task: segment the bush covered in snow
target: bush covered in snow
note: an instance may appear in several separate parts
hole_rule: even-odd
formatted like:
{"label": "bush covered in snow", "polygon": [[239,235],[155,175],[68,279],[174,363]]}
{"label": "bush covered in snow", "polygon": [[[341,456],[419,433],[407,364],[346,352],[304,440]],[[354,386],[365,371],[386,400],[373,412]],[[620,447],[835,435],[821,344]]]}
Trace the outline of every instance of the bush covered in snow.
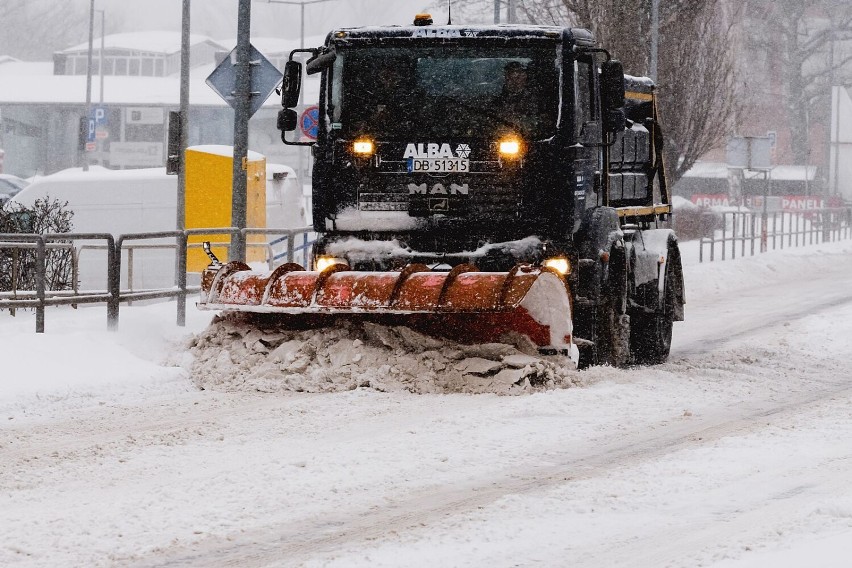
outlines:
{"label": "bush covered in snow", "polygon": [[[17,203],[9,202],[0,207],[0,233],[25,234],[69,233],[73,228],[72,220],[73,212],[67,209],[68,203],[49,198],[36,200],[32,207],[26,207]],[[29,248],[10,248],[4,245],[0,250],[0,291],[25,290],[36,290],[36,250]],[[60,290],[72,288],[72,251],[67,248],[46,249],[46,289],[51,290]],[[51,241],[55,243],[70,243],[70,241]]]}
{"label": "bush covered in snow", "polygon": [[673,201],[674,212],[673,217],[673,228],[681,241],[692,240],[712,236],[714,231],[722,228],[723,221],[721,215],[707,208],[696,205],[687,200],[676,196]]}

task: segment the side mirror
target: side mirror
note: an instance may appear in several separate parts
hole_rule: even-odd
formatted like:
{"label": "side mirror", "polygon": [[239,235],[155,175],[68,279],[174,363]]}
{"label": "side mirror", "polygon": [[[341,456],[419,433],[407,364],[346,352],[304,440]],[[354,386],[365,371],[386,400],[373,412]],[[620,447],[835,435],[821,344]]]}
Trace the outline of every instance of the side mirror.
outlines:
{"label": "side mirror", "polygon": [[285,65],[282,89],[282,106],[286,108],[292,108],[298,105],[302,78],[302,64],[296,61],[290,60]]}
{"label": "side mirror", "polygon": [[620,61],[616,60],[608,60],[603,63],[601,67],[601,98],[602,106],[607,110],[621,109],[625,103],[625,88],[623,67]]}
{"label": "side mirror", "polygon": [[277,128],[281,131],[282,141],[284,141],[286,131],[287,132],[294,131],[297,126],[298,117],[296,111],[288,108],[289,109],[283,109],[279,111],[277,119]]}
{"label": "side mirror", "polygon": [[318,73],[332,65],[336,59],[336,52],[333,50],[329,50],[321,53],[308,60],[306,64],[306,70],[308,75],[312,75]]}

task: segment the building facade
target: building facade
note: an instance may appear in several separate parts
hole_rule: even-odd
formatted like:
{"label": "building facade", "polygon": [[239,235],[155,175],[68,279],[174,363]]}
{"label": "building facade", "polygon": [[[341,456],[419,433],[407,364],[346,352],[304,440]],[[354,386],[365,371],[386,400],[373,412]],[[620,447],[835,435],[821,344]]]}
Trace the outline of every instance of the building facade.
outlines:
{"label": "building facade", "polygon": [[[90,110],[86,107],[88,43],[75,46],[54,54],[52,62],[24,62],[0,55],[0,146],[5,152],[4,171],[23,177],[46,175],[87,162],[110,168],[160,167],[165,165],[169,112],[179,110],[180,82],[180,32],[144,32],[104,36],[101,54],[101,38],[96,38],[93,45],[90,99]],[[235,41],[218,42],[206,37],[193,35],[190,42],[190,79],[189,144],[233,144],[233,111],[205,82],[223,53],[229,52]],[[301,179],[308,177],[309,154],[302,149],[284,145],[276,128],[276,117],[279,104],[274,94],[251,119],[249,127],[249,148],[266,156],[268,161],[301,168]],[[266,54],[272,62],[283,64],[296,42],[252,38],[252,43]],[[90,115],[97,121],[93,142],[88,132],[81,133],[81,120]]]}

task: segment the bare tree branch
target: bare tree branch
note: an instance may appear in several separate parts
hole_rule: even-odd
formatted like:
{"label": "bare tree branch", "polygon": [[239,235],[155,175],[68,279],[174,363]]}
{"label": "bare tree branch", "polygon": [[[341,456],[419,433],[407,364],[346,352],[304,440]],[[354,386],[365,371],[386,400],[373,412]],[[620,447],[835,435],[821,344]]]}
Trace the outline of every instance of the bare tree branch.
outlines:
{"label": "bare tree branch", "polygon": [[2,33],[0,33],[0,55],[8,55],[27,60],[48,60],[54,52],[84,41],[88,34],[88,11],[76,2],[57,2],[50,0],[15,0],[11,2],[0,0],[0,22],[2,22]]}
{"label": "bare tree branch", "polygon": [[783,98],[791,133],[790,144],[794,161],[799,164],[807,164],[811,153],[811,143],[809,134],[812,117],[822,115],[820,105],[824,107],[826,99],[830,96],[831,76],[841,71],[845,64],[852,60],[852,56],[842,53],[831,54],[839,37],[847,36],[852,29],[852,4],[844,0],[815,0],[809,3],[798,0],[748,0],[749,29],[754,31],[751,42],[752,49],[760,50],[777,62],[782,76]]}

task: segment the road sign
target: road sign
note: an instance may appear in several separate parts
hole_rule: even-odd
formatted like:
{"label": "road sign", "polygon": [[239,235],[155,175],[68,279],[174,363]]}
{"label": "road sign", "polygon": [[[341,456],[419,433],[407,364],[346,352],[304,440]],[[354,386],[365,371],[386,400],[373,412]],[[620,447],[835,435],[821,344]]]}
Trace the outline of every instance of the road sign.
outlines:
{"label": "road sign", "polygon": [[771,169],[771,139],[768,137],[733,137],[729,139],[726,150],[726,160],[729,168],[740,168],[756,170],[762,170]]}
{"label": "road sign", "polygon": [[317,105],[313,105],[305,108],[301,113],[299,120],[299,125],[303,136],[313,140],[317,139],[319,124],[319,109]]}
{"label": "road sign", "polygon": [[[281,72],[258,51],[255,47],[250,45],[251,79],[251,95],[250,116],[254,114],[265,102],[277,86],[281,83],[283,76]],[[206,83],[233,108],[236,101],[235,93],[236,85],[236,48],[234,48],[207,78]]]}
{"label": "road sign", "polygon": [[94,143],[96,139],[96,122],[94,118],[89,118],[87,122],[87,137],[86,139],[87,143]]}
{"label": "road sign", "polygon": [[108,116],[105,107],[94,107],[91,114],[90,118],[94,120],[96,126],[104,126],[108,125]]}

